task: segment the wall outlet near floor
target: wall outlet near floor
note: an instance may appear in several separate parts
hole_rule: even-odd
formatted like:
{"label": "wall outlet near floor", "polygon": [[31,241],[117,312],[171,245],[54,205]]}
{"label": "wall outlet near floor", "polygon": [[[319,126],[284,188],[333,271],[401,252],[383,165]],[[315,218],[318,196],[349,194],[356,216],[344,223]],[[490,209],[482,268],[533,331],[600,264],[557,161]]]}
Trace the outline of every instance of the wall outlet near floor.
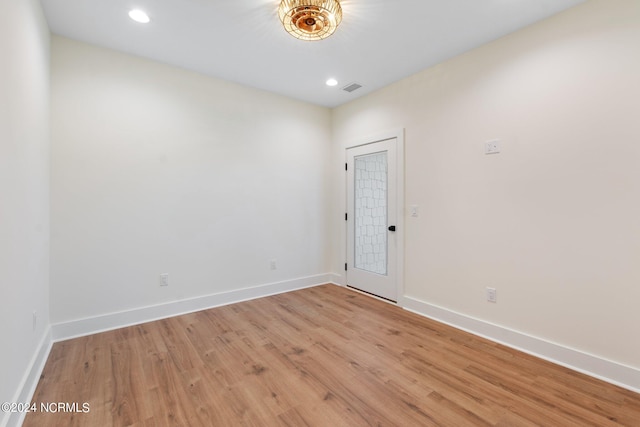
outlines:
{"label": "wall outlet near floor", "polygon": [[486,290],[486,297],[487,301],[494,303],[497,303],[497,292],[495,288],[487,287]]}
{"label": "wall outlet near floor", "polygon": [[500,141],[501,140],[492,140],[490,141],[486,141],[485,144],[485,154],[496,154],[500,153],[501,146]]}
{"label": "wall outlet near floor", "polygon": [[169,274],[167,273],[161,273],[159,277],[159,284],[161,287],[165,287],[169,285]]}
{"label": "wall outlet near floor", "polygon": [[275,259],[271,259],[270,262],[270,270],[276,270],[277,268],[277,260]]}

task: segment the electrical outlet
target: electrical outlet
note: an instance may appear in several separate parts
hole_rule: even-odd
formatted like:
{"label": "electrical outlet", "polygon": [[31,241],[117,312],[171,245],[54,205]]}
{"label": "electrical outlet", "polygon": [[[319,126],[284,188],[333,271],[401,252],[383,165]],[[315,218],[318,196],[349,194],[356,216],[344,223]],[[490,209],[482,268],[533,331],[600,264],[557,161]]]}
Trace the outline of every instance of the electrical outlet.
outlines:
{"label": "electrical outlet", "polygon": [[495,288],[487,287],[486,290],[486,297],[487,301],[494,303],[497,303],[497,291]]}
{"label": "electrical outlet", "polygon": [[169,274],[167,273],[161,273],[159,279],[159,283],[161,287],[165,287],[169,285]]}
{"label": "electrical outlet", "polygon": [[410,208],[410,216],[413,217],[418,217],[419,215],[419,206],[417,205],[411,205]]}
{"label": "electrical outlet", "polygon": [[485,144],[485,154],[496,154],[500,153],[501,146],[500,145],[500,140],[492,140],[490,141],[486,141]]}
{"label": "electrical outlet", "polygon": [[272,270],[276,270],[277,268],[277,260],[275,259],[271,259],[270,262],[270,269]]}

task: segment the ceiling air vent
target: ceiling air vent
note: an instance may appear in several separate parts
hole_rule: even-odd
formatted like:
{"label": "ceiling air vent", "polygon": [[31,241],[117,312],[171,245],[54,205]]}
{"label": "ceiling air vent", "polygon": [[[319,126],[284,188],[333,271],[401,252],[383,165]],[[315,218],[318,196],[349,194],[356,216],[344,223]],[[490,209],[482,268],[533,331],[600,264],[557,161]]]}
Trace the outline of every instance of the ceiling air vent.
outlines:
{"label": "ceiling air vent", "polygon": [[356,83],[352,83],[342,88],[344,91],[348,92],[352,92],[362,87],[362,85]]}

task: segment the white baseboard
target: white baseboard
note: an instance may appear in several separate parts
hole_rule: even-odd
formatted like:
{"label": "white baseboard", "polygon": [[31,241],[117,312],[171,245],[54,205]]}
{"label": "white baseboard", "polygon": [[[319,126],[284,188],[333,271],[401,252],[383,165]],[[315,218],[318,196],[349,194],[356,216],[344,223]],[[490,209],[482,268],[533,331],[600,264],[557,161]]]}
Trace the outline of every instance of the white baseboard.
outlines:
{"label": "white baseboard", "polygon": [[152,321],[239,302],[281,293],[319,285],[331,282],[331,274],[322,274],[274,283],[214,294],[134,309],[120,312],[106,314],[54,324],[52,328],[53,341],[60,341]]}
{"label": "white baseboard", "polygon": [[344,275],[342,275],[335,273],[330,273],[328,274],[329,278],[329,282],[336,285],[341,286],[346,286],[345,279]]}
{"label": "white baseboard", "polygon": [[477,319],[406,296],[402,300],[402,305],[405,309],[465,331],[554,363],[630,390],[640,394],[640,370],[557,344],[507,328]]}
{"label": "white baseboard", "polygon": [[[33,396],[52,347],[53,343],[50,326],[48,327],[35,352],[26,371],[12,402],[19,403],[25,403],[32,402]],[[25,412],[16,412],[14,413],[6,413],[4,417],[0,422],[1,426],[13,427],[21,426],[27,413]]]}

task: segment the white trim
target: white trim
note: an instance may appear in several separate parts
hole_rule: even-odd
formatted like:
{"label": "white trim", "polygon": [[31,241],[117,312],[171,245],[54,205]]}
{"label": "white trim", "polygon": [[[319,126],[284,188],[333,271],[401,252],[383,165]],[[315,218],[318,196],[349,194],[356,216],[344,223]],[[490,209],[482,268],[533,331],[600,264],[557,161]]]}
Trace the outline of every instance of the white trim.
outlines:
{"label": "white trim", "polygon": [[203,310],[215,307],[249,300],[328,283],[332,280],[331,274],[322,274],[268,284],[171,302],[124,311],[100,315],[92,317],[63,322],[52,325],[52,334],[55,342],[115,329]]}
{"label": "white trim", "polygon": [[396,128],[385,131],[380,132],[366,136],[357,138],[350,143],[345,146],[345,149],[349,149],[361,146],[396,138],[400,141],[404,142],[404,128]]}
{"label": "white trim", "polygon": [[345,287],[346,283],[345,276],[341,274],[335,273],[329,273],[328,275],[330,278],[329,282],[333,284],[338,286]]}
{"label": "white trim", "polygon": [[404,283],[405,257],[404,251],[405,245],[405,235],[406,231],[405,224],[405,217],[406,213],[405,204],[405,135],[405,131],[403,127],[395,131],[395,136],[397,140],[396,149],[397,168],[396,199],[398,212],[397,217],[396,224],[398,228],[396,239],[397,249],[396,247],[397,265],[396,277],[397,283],[397,304],[401,303],[405,294]]}
{"label": "white trim", "polygon": [[640,369],[631,367],[536,337],[501,326],[455,312],[448,309],[427,303],[411,297],[403,296],[403,307],[407,310],[490,340],[554,363],[599,379],[640,394]]}
{"label": "white trim", "polygon": [[[51,332],[51,327],[47,327],[46,331],[39,344],[37,349],[30,362],[28,369],[25,373],[12,402],[19,403],[26,403],[31,402],[52,347],[53,343]],[[0,423],[0,425],[10,427],[22,425],[27,412],[22,412],[6,413]]]}

